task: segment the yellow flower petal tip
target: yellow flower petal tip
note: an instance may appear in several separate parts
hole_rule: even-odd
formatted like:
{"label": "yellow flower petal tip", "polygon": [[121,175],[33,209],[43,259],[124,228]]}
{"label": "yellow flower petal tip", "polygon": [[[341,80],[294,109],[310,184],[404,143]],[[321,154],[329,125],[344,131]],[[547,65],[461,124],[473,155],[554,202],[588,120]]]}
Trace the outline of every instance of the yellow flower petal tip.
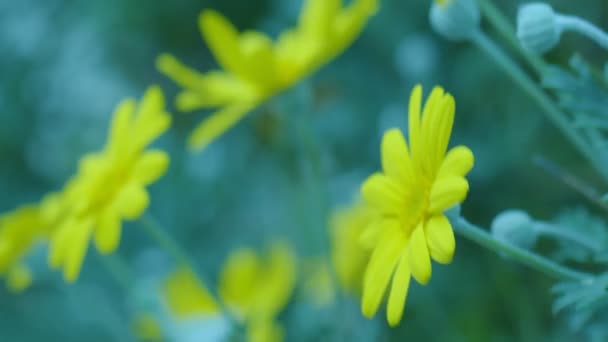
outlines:
{"label": "yellow flower petal tip", "polygon": [[[221,69],[200,73],[183,65],[175,58],[166,54],[160,55],[156,63],[159,70],[171,79],[183,89],[174,100],[179,111],[190,111],[198,109],[211,109],[215,111],[203,123],[195,129],[188,143],[191,150],[199,151],[233,126],[243,117],[259,104],[311,74],[336,57],[350,46],[359,35],[378,6],[378,0],[354,0],[345,6],[336,1],[305,0],[297,26],[284,31],[274,40],[264,33],[248,30],[240,33],[230,21],[221,14],[212,10],[205,10],[198,16],[198,25],[202,36]],[[234,112],[236,106],[246,108],[238,115],[231,115],[226,112]]]}
{"label": "yellow flower petal tip", "polygon": [[430,281],[432,273],[431,259],[442,264],[451,262],[454,254],[455,242],[452,227],[442,212],[465,200],[470,185],[465,177],[474,165],[474,155],[465,145],[448,149],[455,113],[455,99],[440,86],[433,87],[423,106],[423,88],[416,84],[410,95],[408,121],[408,140],[398,129],[390,129],[384,134],[381,146],[382,171],[371,174],[361,187],[362,196],[368,206],[379,213],[369,225],[374,228],[361,235],[372,250],[371,259],[367,265],[363,285],[362,313],[367,317],[374,316],[384,295],[388,291],[387,321],[391,327],[398,325],[401,320],[411,277],[424,286]]}

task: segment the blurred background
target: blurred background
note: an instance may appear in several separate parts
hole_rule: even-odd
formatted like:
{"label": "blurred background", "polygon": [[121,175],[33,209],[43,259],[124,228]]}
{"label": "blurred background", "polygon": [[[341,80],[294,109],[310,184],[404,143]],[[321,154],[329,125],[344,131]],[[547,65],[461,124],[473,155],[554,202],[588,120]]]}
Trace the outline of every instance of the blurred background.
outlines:
{"label": "blurred background", "polygon": [[[350,49],[297,86],[266,103],[201,153],[190,153],[184,145],[188,134],[207,112],[177,113],[171,101],[179,89],[155,69],[155,56],[167,51],[200,71],[217,67],[196,26],[199,12],[207,7],[219,10],[239,28],[257,29],[273,35],[296,23],[302,0],[94,1],[21,0],[0,2],[0,213],[39,199],[47,192],[60,189],[84,152],[101,149],[114,106],[125,96],[140,97],[149,84],[161,84],[174,120],[173,128],[157,142],[172,158],[169,172],[151,187],[151,213],[191,254],[200,266],[216,275],[229,252],[240,245],[260,248],[279,236],[289,240],[302,259],[323,253],[328,213],[355,200],[361,182],[380,166],[379,148],[382,131],[392,127],[406,128],[407,103],[411,87],[421,82],[427,91],[437,83],[456,97],[457,109],[452,144],[467,144],[476,155],[476,165],[469,177],[471,191],[462,209],[465,218],[487,228],[496,214],[508,208],[521,208],[538,218],[550,220],[561,211],[585,205],[585,199],[533,163],[533,157],[542,156],[595,185],[600,184],[596,175],[522,91],[488,57],[469,43],[451,43],[434,34],[428,22],[429,1],[383,0],[378,13]],[[381,310],[374,320],[363,319],[355,297],[320,309],[298,294],[281,316],[289,341],[335,340],[492,341],[570,341],[577,337],[570,333],[564,317],[551,315],[551,280],[458,237],[453,265],[433,265],[433,280],[425,288],[412,282],[403,320],[398,328],[390,329]],[[126,261],[137,282],[137,291],[125,292],[100,265],[96,250],[90,249],[78,283],[66,286],[58,273],[46,267],[46,247],[42,245],[27,257],[35,275],[33,286],[16,295],[0,287],[0,341],[135,341],[131,325],[132,315],[141,307],[154,306],[158,281],[172,268],[173,261],[142,233],[137,224],[126,224],[118,254]],[[590,43],[565,34],[561,45],[545,57],[548,62],[568,68],[568,61],[575,52],[601,70],[606,55]],[[607,22],[608,3],[598,0],[578,2],[563,0],[550,2],[558,11],[578,15],[596,23]],[[298,126],[308,122],[321,153],[317,164],[311,162]],[[519,0],[493,2],[514,22]],[[483,22],[490,35],[497,35]]]}

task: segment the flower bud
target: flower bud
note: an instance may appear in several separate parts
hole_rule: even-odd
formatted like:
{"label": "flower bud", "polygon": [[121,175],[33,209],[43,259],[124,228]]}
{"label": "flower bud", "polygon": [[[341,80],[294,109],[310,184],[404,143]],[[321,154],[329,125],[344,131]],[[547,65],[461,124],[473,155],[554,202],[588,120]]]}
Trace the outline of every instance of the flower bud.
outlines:
{"label": "flower bud", "polygon": [[431,25],[435,31],[447,39],[454,41],[460,41],[468,39],[478,31],[480,23],[480,12],[475,0],[435,0],[431,6],[430,15],[430,19]]}
{"label": "flower bud", "polygon": [[558,19],[558,15],[555,13],[550,5],[543,3],[532,3],[523,5],[519,8],[517,16],[517,36],[520,42],[525,49],[534,52],[542,54],[556,46],[560,39],[562,29]]}
{"label": "flower bud", "polygon": [[537,235],[533,227],[533,221],[527,213],[521,210],[508,210],[501,213],[495,217],[491,225],[491,231],[493,236],[498,240],[509,243],[527,249],[531,248],[536,243]]}

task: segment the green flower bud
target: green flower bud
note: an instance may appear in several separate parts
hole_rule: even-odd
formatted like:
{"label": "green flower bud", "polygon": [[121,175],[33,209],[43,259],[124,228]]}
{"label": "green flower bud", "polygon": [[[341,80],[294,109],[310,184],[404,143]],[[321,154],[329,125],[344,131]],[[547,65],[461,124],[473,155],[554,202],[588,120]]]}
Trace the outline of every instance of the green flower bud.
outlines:
{"label": "green flower bud", "polygon": [[557,15],[549,4],[541,3],[530,3],[520,7],[517,16],[517,36],[523,47],[527,50],[541,54],[547,52],[558,44],[562,32],[562,28]]}
{"label": "green flower bud", "polygon": [[527,249],[531,248],[536,242],[537,238],[537,234],[533,226],[534,222],[527,213],[521,210],[508,210],[501,213],[495,217],[491,225],[491,231],[493,236],[498,240],[509,243]]}
{"label": "green flower bud", "polygon": [[431,6],[430,15],[430,19],[431,25],[435,31],[447,39],[454,41],[460,41],[469,39],[479,30],[480,22],[480,12],[475,0],[435,0]]}

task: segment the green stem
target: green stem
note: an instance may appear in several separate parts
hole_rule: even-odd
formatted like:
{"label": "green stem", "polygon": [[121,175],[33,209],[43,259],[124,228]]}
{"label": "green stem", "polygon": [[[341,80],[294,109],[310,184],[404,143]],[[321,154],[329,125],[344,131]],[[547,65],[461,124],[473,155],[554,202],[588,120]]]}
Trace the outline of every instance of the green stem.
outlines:
{"label": "green stem", "polygon": [[209,292],[214,299],[216,303],[221,309],[223,313],[233,325],[237,323],[234,318],[223,304],[216,289],[211,281],[211,277],[207,277],[196,268],[194,263],[185,251],[181,247],[178,242],[173,239],[171,235],[166,232],[157,221],[148,215],[145,215],[140,218],[139,222],[149,236],[158,243],[160,247],[172,256],[178,263],[188,268],[194,273],[198,280]]}
{"label": "green stem", "polygon": [[505,40],[517,51],[521,54],[524,58],[535,70],[540,77],[547,66],[543,59],[537,55],[523,48],[514,32],[515,31],[508,19],[490,0],[478,0],[478,3],[483,14],[498,33],[502,35]]}
{"label": "green stem", "polygon": [[558,264],[548,259],[508,243],[497,240],[491,235],[481,228],[472,224],[462,217],[459,217],[451,221],[456,232],[486,248],[505,255],[542,273],[560,280],[577,281],[581,282],[594,277],[592,274],[577,271]]}
{"label": "green stem", "polygon": [[[312,224],[320,230],[318,233],[321,238],[321,242],[322,257],[325,263],[329,266],[331,282],[333,285],[338,284],[338,278],[335,272],[330,254],[331,246],[328,223],[330,214],[330,204],[328,190],[327,177],[323,170],[322,155],[320,145],[318,140],[314,133],[313,126],[313,121],[311,117],[312,110],[311,105],[315,100],[310,98],[300,107],[299,124],[298,126],[300,139],[308,161],[310,162],[312,173],[314,191],[317,198],[317,212],[312,216],[317,218],[317,221]],[[342,298],[338,297],[339,301]]]}
{"label": "green stem", "polygon": [[608,183],[608,168],[604,168],[603,166],[595,156],[594,152],[581,136],[578,133],[568,118],[552,101],[521,68],[490,39],[483,32],[479,31],[472,37],[472,41],[483,51],[496,61],[513,80],[519,86],[524,90],[527,95],[533,99],[544,112],[549,120],[553,122],[562,132],[566,137],[579,151],[604,178]]}

